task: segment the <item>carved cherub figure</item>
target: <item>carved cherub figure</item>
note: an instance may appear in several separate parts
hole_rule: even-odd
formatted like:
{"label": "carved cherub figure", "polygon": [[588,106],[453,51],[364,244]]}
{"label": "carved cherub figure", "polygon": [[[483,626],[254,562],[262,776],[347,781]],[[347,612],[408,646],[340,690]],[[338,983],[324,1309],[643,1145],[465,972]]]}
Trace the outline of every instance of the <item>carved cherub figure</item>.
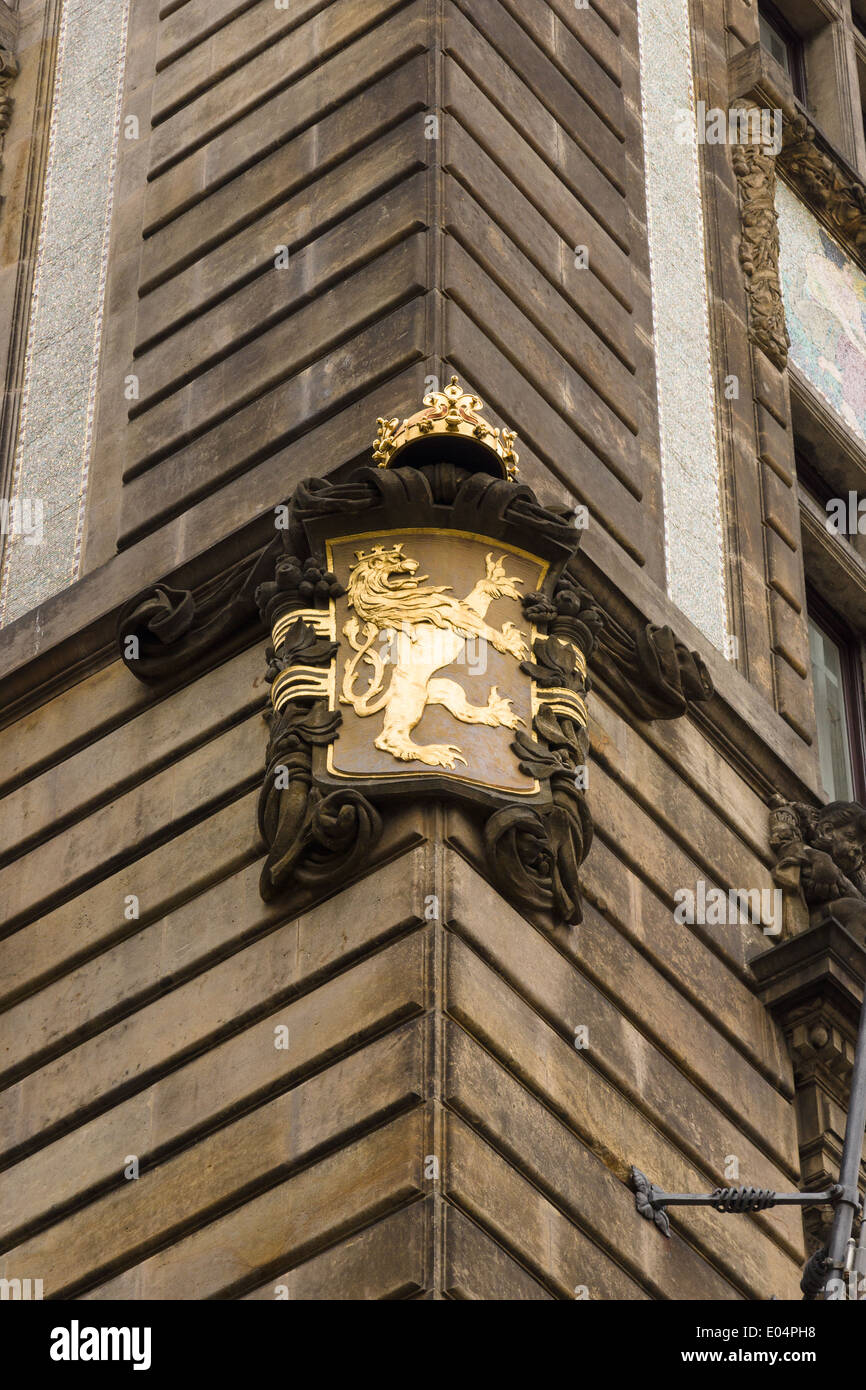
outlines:
{"label": "carved cherub figure", "polygon": [[812,926],[832,915],[862,941],[866,938],[866,809],[854,802],[834,802],[824,807],[814,808],[802,803],[790,803],[778,796],[772,801],[770,845],[778,856],[773,876],[788,891],[799,889],[808,908]]}

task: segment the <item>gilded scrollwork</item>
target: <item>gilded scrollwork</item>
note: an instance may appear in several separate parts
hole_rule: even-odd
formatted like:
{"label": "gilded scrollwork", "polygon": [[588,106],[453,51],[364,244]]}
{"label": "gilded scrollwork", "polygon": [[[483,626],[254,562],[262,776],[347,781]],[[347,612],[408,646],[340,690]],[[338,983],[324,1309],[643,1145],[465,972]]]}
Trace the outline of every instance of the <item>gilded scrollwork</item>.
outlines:
{"label": "gilded scrollwork", "polygon": [[512,746],[519,759],[521,770],[549,787],[549,802],[537,808],[511,807],[493,813],[485,827],[485,844],[494,875],[503,890],[526,910],[573,926],[583,919],[578,872],[591,846],[593,827],[586,800],[588,750],[587,663],[604,620],[588,594],[564,572],[550,597],[534,594],[524,598],[524,610],[539,634],[522,669],[534,680],[535,708],[532,736],[519,730]]}
{"label": "gilded scrollwork", "polygon": [[333,639],[330,611],[331,600],[343,591],[334,576],[309,555],[303,559],[286,552],[274,565],[273,578],[257,586],[256,597],[263,621],[271,627],[272,645],[267,652],[272,707],[266,771],[259,799],[258,824],[268,850],[260,881],[261,896],[268,902],[291,886],[308,888],[331,875],[352,874],[373,848],[381,832],[381,817],[364,796],[350,788],[326,795],[313,784],[313,749],[328,746],[338,735],[342,715],[328,706],[330,669],[339,644]]}

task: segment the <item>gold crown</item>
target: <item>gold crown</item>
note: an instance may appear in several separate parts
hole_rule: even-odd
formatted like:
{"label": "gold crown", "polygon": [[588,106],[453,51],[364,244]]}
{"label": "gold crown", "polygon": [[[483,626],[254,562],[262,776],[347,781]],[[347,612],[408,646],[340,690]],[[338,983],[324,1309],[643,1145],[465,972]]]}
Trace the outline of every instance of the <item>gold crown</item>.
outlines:
{"label": "gold crown", "polygon": [[378,556],[400,554],[402,559],[403,543],[398,543],[393,546],[387,548],[380,544],[373,546],[369,552],[364,550],[356,551],[355,558],[358,563],[368,560],[374,559]]}
{"label": "gold crown", "polygon": [[495,456],[503,477],[515,481],[518,474],[518,455],[514,448],[516,432],[506,429],[495,428],[480,416],[484,404],[475,394],[464,392],[455,374],[444,391],[433,391],[423,398],[424,409],[401,422],[398,417],[377,419],[378,431],[373,457],[380,467],[389,467],[407,446],[434,436],[471,441],[482,445]]}

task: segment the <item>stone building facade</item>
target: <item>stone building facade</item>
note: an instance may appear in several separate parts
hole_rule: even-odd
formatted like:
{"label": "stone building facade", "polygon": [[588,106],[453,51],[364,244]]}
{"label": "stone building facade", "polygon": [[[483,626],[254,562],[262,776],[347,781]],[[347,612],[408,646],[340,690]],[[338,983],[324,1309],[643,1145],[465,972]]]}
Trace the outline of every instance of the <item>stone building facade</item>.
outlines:
{"label": "stone building facade", "polygon": [[[0,0],[0,308],[2,537],[0,603],[0,1279],[42,1280],[46,1297],[68,1299],[793,1299],[830,1212],[782,1206],[733,1217],[704,1206],[672,1210],[669,1235],[637,1212],[632,1169],[671,1192],[823,1190],[836,1182],[866,959],[862,663],[866,554],[856,518],[866,470],[866,18],[855,0],[293,0]],[[531,621],[579,654],[569,694],[576,812],[540,802],[491,857],[490,806],[431,776],[377,799],[373,740],[361,747],[350,816],[302,825],[286,852],[287,803],[271,801],[280,715],[263,718],[291,661],[271,620],[316,606],[276,607],[302,517],[320,577],[313,500],[371,497],[377,423],[414,417],[456,374],[492,428],[518,431],[519,479],[483,475],[484,440],[455,455],[443,429],[435,486],[416,456],[386,468],[390,530],[423,525],[392,490],[423,475],[439,508],[478,506],[472,533],[529,553],[544,534],[566,577]],[[493,791],[514,772],[505,740],[489,775]],[[302,712],[322,696],[307,647]],[[312,737],[287,730],[303,769]],[[826,524],[840,498],[853,525]]]}

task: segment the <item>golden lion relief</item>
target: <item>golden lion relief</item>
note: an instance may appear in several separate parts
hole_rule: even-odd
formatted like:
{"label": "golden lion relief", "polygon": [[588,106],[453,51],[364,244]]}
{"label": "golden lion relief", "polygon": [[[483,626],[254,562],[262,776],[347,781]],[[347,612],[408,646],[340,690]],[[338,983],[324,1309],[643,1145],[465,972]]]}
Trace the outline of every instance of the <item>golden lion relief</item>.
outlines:
{"label": "golden lion relief", "polygon": [[[517,585],[523,581],[506,576],[503,557],[495,561],[492,552],[486,556],[486,573],[463,600],[451,596],[448,585],[423,586],[428,576],[416,576],[419,562],[403,554],[402,543],[389,548],[377,545],[369,553],[357,552],[347,587],[348,602],[355,614],[342,629],[355,654],[345,667],[340,699],[363,718],[385,710],[384,727],[374,746],[398,759],[454,769],[456,762],[467,763],[458,746],[447,744],[415,745],[410,736],[429,705],[444,706],[459,722],[514,729],[523,721],[511,710],[512,701],[491,687],[486,706],[472,706],[461,686],[454,680],[434,677],[434,672],[458,660],[469,638],[485,640],[497,651],[523,661],[529,654],[528,638],[508,621],[498,631],[483,620],[491,601],[503,597],[519,600]],[[387,687],[385,681],[387,659],[372,646],[380,635],[390,640],[396,657]],[[362,662],[369,667],[367,690],[358,695],[355,690]]]}

